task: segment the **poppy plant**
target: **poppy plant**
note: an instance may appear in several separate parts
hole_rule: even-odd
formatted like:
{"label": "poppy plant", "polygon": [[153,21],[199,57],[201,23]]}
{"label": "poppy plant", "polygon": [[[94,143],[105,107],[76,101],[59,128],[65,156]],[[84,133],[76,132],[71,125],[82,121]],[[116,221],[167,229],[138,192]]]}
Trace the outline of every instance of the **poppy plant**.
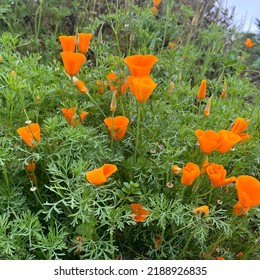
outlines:
{"label": "poppy plant", "polygon": [[123,94],[127,90],[128,86],[128,80],[124,81],[126,82],[121,81],[121,79],[118,79],[116,73],[110,72],[106,77],[106,78],[108,81],[109,86],[110,90],[115,91],[116,91],[116,96],[119,96]]}
{"label": "poppy plant", "polygon": [[75,46],[76,44],[75,39],[76,41],[75,36],[69,36],[61,35],[63,36],[59,36],[59,40],[61,44],[62,49],[65,53],[65,51],[74,52],[75,50]]}
{"label": "poppy plant", "polygon": [[18,134],[19,134],[26,144],[33,148],[36,147],[35,143],[33,142],[40,142],[40,128],[39,124],[35,123],[32,123],[24,127],[17,129]]}
{"label": "poppy plant", "polygon": [[207,173],[209,177],[211,184],[215,187],[217,187],[224,186],[233,182],[236,181],[236,177],[235,176],[229,177],[231,178],[226,178],[226,171],[222,165],[211,163],[207,168]]}
{"label": "poppy plant", "polygon": [[86,60],[86,56],[85,55],[80,53],[76,53],[65,51],[60,53],[65,69],[66,73],[71,77],[76,75],[83,64]]}
{"label": "poppy plant", "polygon": [[200,130],[196,130],[195,133],[197,137],[199,143],[200,149],[204,152],[202,153],[208,154],[212,152],[218,147],[220,138],[220,134],[212,130],[208,130],[204,131]]}
{"label": "poppy plant", "polygon": [[260,204],[260,182],[255,178],[251,176],[247,175],[242,175],[237,178],[236,183],[236,188],[238,197],[238,201],[236,205],[233,208],[234,214],[237,215],[242,215],[250,209],[250,208]]}
{"label": "poppy plant", "polygon": [[113,164],[104,164],[102,167],[86,172],[86,180],[96,186],[98,186],[107,182],[108,177],[110,177],[113,173],[117,171],[117,166]]}
{"label": "poppy plant", "polygon": [[255,42],[254,44],[250,38],[246,38],[245,42],[245,46],[248,48],[250,48],[255,45]]}
{"label": "poppy plant", "polygon": [[186,186],[192,185],[194,181],[200,174],[200,169],[198,165],[190,162],[188,162],[184,168],[182,170],[181,184],[185,185]]}
{"label": "poppy plant", "polygon": [[150,75],[150,72],[155,63],[159,60],[158,59],[156,56],[149,54],[151,55],[143,55],[137,54],[139,55],[127,56],[124,60],[128,67],[133,77],[134,76],[144,77]]}
{"label": "poppy plant", "polygon": [[127,117],[123,116],[117,116],[113,118],[111,117],[105,119],[104,122],[108,129],[110,133],[111,137],[113,137],[113,139],[118,141],[122,140],[125,134],[129,123],[129,119]]}
{"label": "poppy plant", "polygon": [[197,98],[200,100],[205,99],[206,95],[206,80],[202,80],[198,91]]}
{"label": "poppy plant", "polygon": [[137,222],[143,222],[150,214],[150,212],[144,208],[141,204],[137,203],[131,203],[130,205],[132,209],[133,213],[132,215],[131,213],[131,218]]}
{"label": "poppy plant", "polygon": [[219,146],[218,144],[217,151],[220,153],[225,153],[231,149],[234,145],[242,140],[240,136],[233,133],[233,132],[226,130],[220,130],[219,133],[220,137],[219,142]]}
{"label": "poppy plant", "polygon": [[157,85],[152,79],[152,78],[148,76],[146,77],[139,77],[129,76],[127,80],[128,80],[131,93],[135,96],[138,102],[143,103],[148,100],[153,91]]}
{"label": "poppy plant", "polygon": [[78,51],[82,53],[86,53],[87,52],[89,48],[90,40],[91,40],[93,36],[92,34],[82,33],[78,33],[78,41],[77,43]]}

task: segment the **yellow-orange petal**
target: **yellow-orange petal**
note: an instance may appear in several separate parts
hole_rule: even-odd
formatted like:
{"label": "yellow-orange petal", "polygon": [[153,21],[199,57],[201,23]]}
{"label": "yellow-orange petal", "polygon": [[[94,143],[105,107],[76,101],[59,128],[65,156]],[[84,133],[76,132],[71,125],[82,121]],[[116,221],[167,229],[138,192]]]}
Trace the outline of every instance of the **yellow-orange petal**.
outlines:
{"label": "yellow-orange petal", "polygon": [[208,216],[209,212],[209,207],[207,205],[203,205],[203,206],[198,207],[193,210],[194,213],[199,214],[203,213],[205,216]]}
{"label": "yellow-orange petal", "polygon": [[83,33],[78,33],[78,51],[82,53],[86,53],[87,52],[89,48],[90,42],[93,36],[93,34]]}
{"label": "yellow-orange petal", "polygon": [[197,98],[200,100],[204,99],[206,96],[206,80],[202,80],[198,91]]}
{"label": "yellow-orange petal", "polygon": [[28,145],[33,148],[36,146],[34,142],[40,142],[40,128],[39,124],[35,123],[32,123],[24,127],[17,129],[17,132],[27,145]]}
{"label": "yellow-orange petal", "polygon": [[131,213],[131,218],[135,220],[137,222],[143,222],[150,214],[150,212],[144,208],[141,204],[137,203],[131,203],[130,205],[132,209],[133,213],[132,215]]}
{"label": "yellow-orange petal", "polygon": [[76,43],[75,40],[75,36],[69,36],[61,35],[60,37],[59,35],[59,40],[61,44],[63,52],[64,51],[74,52]]}
{"label": "yellow-orange petal", "polygon": [[106,182],[107,182],[108,177],[112,175],[113,173],[117,171],[117,166],[113,164],[104,164],[103,166],[97,169],[95,169],[91,171],[86,172],[86,180],[96,186],[100,185]]}
{"label": "yellow-orange petal", "polygon": [[71,76],[75,76],[79,71],[79,70],[83,64],[86,60],[86,56],[85,55],[80,53],[76,53],[65,51],[66,52],[61,52],[60,55],[61,55],[65,70],[67,74]]}

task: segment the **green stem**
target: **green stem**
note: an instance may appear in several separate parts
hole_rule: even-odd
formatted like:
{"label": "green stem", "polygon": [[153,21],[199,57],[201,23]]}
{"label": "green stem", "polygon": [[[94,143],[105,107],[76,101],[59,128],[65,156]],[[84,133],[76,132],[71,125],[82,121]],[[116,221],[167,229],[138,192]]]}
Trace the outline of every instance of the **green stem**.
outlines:
{"label": "green stem", "polygon": [[178,259],[182,259],[184,254],[185,254],[186,250],[188,247],[191,241],[193,236],[193,231],[189,236],[180,254],[178,258]]}
{"label": "green stem", "polygon": [[136,141],[135,146],[134,157],[135,163],[137,160],[137,153],[139,141],[140,125],[141,108],[141,105],[138,103],[140,102],[137,102],[137,120],[136,135]]}
{"label": "green stem", "polygon": [[107,117],[103,111],[94,99],[88,92],[86,94],[90,99],[97,107],[105,118],[107,118]]}
{"label": "green stem", "polygon": [[123,116],[125,116],[125,112],[124,107],[122,100],[122,96],[122,95],[118,97],[120,98],[118,98],[120,102],[120,106],[122,110]]}
{"label": "green stem", "polygon": [[112,119],[111,134],[111,140],[110,147],[111,145],[111,150],[113,150],[114,136],[114,111],[112,111]]}

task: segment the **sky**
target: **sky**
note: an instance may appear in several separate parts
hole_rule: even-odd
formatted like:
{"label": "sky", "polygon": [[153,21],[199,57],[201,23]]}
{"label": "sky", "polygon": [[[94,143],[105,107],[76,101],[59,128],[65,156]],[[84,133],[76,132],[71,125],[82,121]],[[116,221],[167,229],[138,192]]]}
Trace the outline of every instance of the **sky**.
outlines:
{"label": "sky", "polygon": [[[227,2],[227,7],[231,7],[234,6],[236,7],[235,12],[235,23],[239,26],[243,25],[242,26],[242,30],[245,31],[249,31],[254,32],[258,30],[255,24],[254,23],[256,18],[260,19],[260,0],[226,0]],[[251,22],[251,27],[250,25]]]}

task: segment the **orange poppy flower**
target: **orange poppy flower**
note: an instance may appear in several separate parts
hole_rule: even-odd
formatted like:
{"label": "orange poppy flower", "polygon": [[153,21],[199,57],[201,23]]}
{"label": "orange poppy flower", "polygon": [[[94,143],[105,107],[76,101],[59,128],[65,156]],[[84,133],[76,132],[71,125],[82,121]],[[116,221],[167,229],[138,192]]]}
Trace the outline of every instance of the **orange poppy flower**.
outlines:
{"label": "orange poppy flower", "polygon": [[221,256],[219,256],[215,259],[220,260],[225,260],[225,258]]}
{"label": "orange poppy flower", "polygon": [[75,51],[75,47],[76,43],[75,40],[75,36],[69,36],[61,35],[63,36],[59,36],[59,41],[60,41],[63,52],[68,51],[70,52],[74,52]]}
{"label": "orange poppy flower", "polygon": [[178,174],[182,172],[182,169],[176,165],[173,165],[172,167],[172,171],[174,174]]}
{"label": "orange poppy flower", "polygon": [[239,258],[243,256],[243,252],[240,252],[236,254],[236,258],[237,257]]}
{"label": "orange poppy flower", "polygon": [[210,114],[211,105],[211,101],[213,97],[213,94],[208,100],[205,107],[204,112],[204,116],[208,117]]}
{"label": "orange poppy flower", "polygon": [[99,94],[103,94],[104,92],[104,88],[105,84],[100,80],[98,80],[97,79],[96,84],[98,87],[97,91],[98,91]]}
{"label": "orange poppy flower", "polygon": [[141,204],[137,203],[138,204],[134,203],[131,203],[130,205],[132,209],[133,213],[131,216],[131,218],[135,220],[137,222],[143,222],[150,214],[150,212],[144,208]]}
{"label": "orange poppy flower", "polygon": [[217,151],[220,153],[225,153],[231,149],[235,144],[242,140],[240,136],[237,135],[230,131],[226,130],[220,130],[219,133],[220,137],[219,142],[219,146],[217,147]]}
{"label": "orange poppy flower", "polygon": [[32,123],[24,127],[17,129],[18,134],[19,134],[26,144],[33,148],[36,147],[35,143],[33,142],[40,142],[40,128],[39,124],[35,123]]}
{"label": "orange poppy flower", "polygon": [[255,45],[255,42],[254,44],[250,38],[246,38],[245,42],[245,46],[248,48],[249,48]]}
{"label": "orange poppy flower", "polygon": [[156,8],[157,7],[160,5],[161,1],[162,0],[153,0],[153,4]]}
{"label": "orange poppy flower", "polygon": [[108,129],[110,133],[111,137],[113,137],[113,139],[118,141],[122,140],[125,134],[129,123],[129,119],[127,117],[123,116],[117,116],[113,118],[111,117],[105,119],[104,122]]}
{"label": "orange poppy flower", "polygon": [[79,70],[83,64],[86,60],[86,59],[85,55],[80,53],[75,53],[66,51],[60,53],[65,69],[66,73],[71,76],[75,76],[79,71]]}
{"label": "orange poppy flower", "polygon": [[201,173],[199,174],[203,174],[202,175],[207,173],[207,167],[212,163],[209,163],[208,158],[206,159],[205,160],[201,169]]}
{"label": "orange poppy flower", "polygon": [[97,169],[95,169],[91,171],[86,172],[86,180],[96,186],[100,185],[106,182],[107,182],[108,177],[112,175],[113,173],[117,171],[117,166],[113,164],[104,164],[103,166]]}
{"label": "orange poppy flower", "polygon": [[185,185],[186,186],[192,185],[194,181],[200,174],[200,170],[198,165],[190,162],[188,162],[184,168],[182,170],[181,184]]}
{"label": "orange poppy flower", "polygon": [[86,53],[87,52],[89,48],[90,40],[91,40],[93,36],[92,34],[82,33],[78,33],[78,41],[77,48],[78,46],[78,51],[82,53]]}
{"label": "orange poppy flower", "polygon": [[235,122],[231,127],[230,131],[234,133],[235,134],[239,135],[240,134],[246,130],[249,124],[250,120],[246,120],[245,122],[245,119],[240,117],[237,117]]}
{"label": "orange poppy flower", "polygon": [[36,168],[36,164],[33,160],[32,162],[29,162],[25,164],[25,169],[30,172],[34,172]]}
{"label": "orange poppy flower", "polygon": [[73,77],[73,82],[79,91],[83,94],[85,94],[88,90],[84,82],[80,80],[75,77]]}
{"label": "orange poppy flower", "polygon": [[61,110],[69,125],[74,126],[76,126],[75,120],[76,108],[77,107],[72,107],[74,108],[64,108]]}
{"label": "orange poppy flower", "polygon": [[199,144],[201,150],[206,154],[208,154],[212,152],[218,147],[219,144],[220,134],[212,130],[208,130],[204,131],[200,130],[196,130],[195,133],[197,137]]}
{"label": "orange poppy flower", "polygon": [[207,205],[203,205],[203,206],[198,207],[193,210],[194,213],[199,214],[203,213],[205,216],[208,216],[209,212],[209,207]]}
{"label": "orange poppy flower", "polygon": [[255,178],[251,176],[247,175],[242,175],[237,178],[236,182],[236,186],[238,198],[238,202],[237,203],[233,208],[234,214],[237,215],[242,215],[252,207],[256,206],[256,205],[260,204],[260,182]]}
{"label": "orange poppy flower", "polygon": [[157,85],[152,79],[152,78],[148,76],[146,77],[139,77],[129,76],[127,80],[128,80],[131,93],[135,96],[138,102],[143,103],[148,100],[153,91]]}
{"label": "orange poppy flower", "polygon": [[132,56],[127,56],[124,60],[128,67],[133,77],[134,76],[144,77],[150,75],[150,72],[153,66],[158,60],[158,58],[153,55],[134,55]]}
{"label": "orange poppy flower", "polygon": [[[76,126],[75,117],[76,119],[76,107],[72,107],[74,108],[64,108],[61,110],[69,125],[74,126]],[[78,123],[79,124],[83,123],[83,122],[85,118],[89,113],[84,111],[82,112],[81,112],[79,116]]]}
{"label": "orange poppy flower", "polygon": [[233,182],[236,181],[236,177],[235,176],[229,177],[231,178],[226,178],[226,171],[222,165],[212,163],[211,165],[207,167],[207,173],[211,182],[211,184],[215,187],[217,187],[224,186]]}
{"label": "orange poppy flower", "polygon": [[204,99],[206,96],[206,80],[202,80],[198,91],[197,98],[200,100]]}

